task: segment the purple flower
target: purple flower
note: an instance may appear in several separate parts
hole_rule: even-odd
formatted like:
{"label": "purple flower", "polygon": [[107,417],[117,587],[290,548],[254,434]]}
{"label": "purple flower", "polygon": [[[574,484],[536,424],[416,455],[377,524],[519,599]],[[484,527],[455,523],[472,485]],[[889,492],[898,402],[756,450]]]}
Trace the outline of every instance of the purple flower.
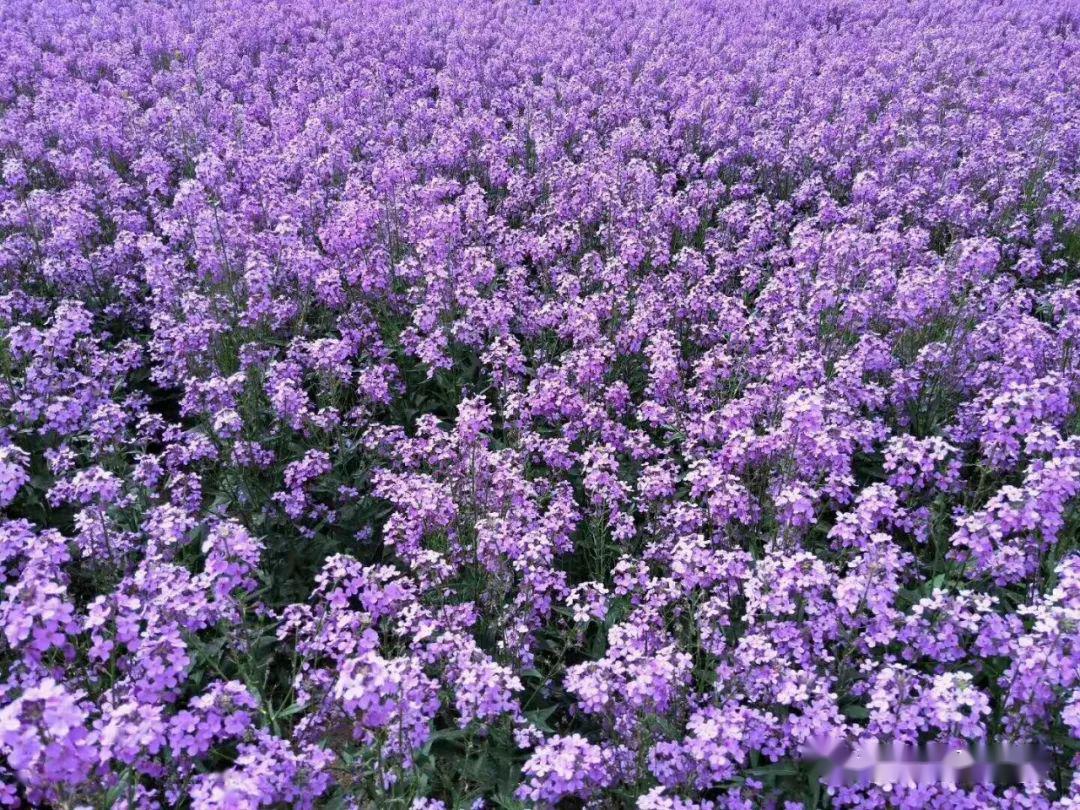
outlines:
{"label": "purple flower", "polygon": [[617,783],[620,755],[615,750],[606,750],[589,742],[580,735],[552,737],[537,748],[528,759],[523,768],[524,781],[515,793],[518,798],[543,807],[554,806],[567,798],[588,799],[598,791]]}

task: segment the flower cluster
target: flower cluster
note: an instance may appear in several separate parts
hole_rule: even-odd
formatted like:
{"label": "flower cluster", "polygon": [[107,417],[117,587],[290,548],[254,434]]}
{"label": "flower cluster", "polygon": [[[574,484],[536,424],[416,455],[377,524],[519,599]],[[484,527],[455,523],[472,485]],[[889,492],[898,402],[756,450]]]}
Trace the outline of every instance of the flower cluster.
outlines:
{"label": "flower cluster", "polygon": [[[1076,807],[1080,801],[1080,153],[1080,13],[1070,0],[610,0],[340,0],[49,0],[4,0],[0,23],[0,806],[486,808],[635,806],[644,810],[840,807]],[[801,754],[819,737],[937,742],[1012,741],[1039,744],[1053,761],[1041,785],[825,785]]]}

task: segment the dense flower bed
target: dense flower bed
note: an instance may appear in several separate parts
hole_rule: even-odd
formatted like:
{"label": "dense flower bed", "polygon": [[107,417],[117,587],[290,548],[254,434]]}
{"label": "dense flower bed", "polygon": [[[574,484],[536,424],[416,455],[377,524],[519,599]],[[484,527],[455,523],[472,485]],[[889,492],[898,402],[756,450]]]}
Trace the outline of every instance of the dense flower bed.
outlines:
{"label": "dense flower bed", "polygon": [[[1080,359],[1080,9],[1068,0],[670,0],[442,2],[3,0],[0,24],[0,804],[63,807],[636,807],[646,810],[779,807],[1073,807],[1080,795],[1080,596]],[[826,786],[801,751],[826,735],[917,741],[1031,740],[1051,753],[1045,785]]]}

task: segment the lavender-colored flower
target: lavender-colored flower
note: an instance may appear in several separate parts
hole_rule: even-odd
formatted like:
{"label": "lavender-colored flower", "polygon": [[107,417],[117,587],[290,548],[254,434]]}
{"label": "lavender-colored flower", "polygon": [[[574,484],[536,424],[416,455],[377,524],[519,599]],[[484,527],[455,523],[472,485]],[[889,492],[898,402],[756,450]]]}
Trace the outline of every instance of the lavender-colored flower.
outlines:
{"label": "lavender-colored flower", "polygon": [[0,508],[8,506],[15,498],[19,491],[29,480],[29,475],[26,469],[29,461],[29,455],[13,445],[0,446]]}
{"label": "lavender-colored flower", "polygon": [[1079,13],[1063,0],[746,0],[344,1],[7,0],[0,8],[0,805],[137,807],[636,806],[666,810],[806,806],[822,793],[795,760],[817,736],[890,736],[913,742],[1012,737],[1053,749],[1054,766],[1045,785],[832,785],[828,801],[839,807],[1068,807],[1080,799],[1077,607],[1080,472]]}
{"label": "lavender-colored flower", "polygon": [[579,735],[553,737],[537,748],[525,763],[523,770],[525,780],[516,793],[519,798],[541,807],[555,806],[561,801],[572,798],[588,799],[600,789],[616,784],[619,775],[618,752],[594,745]]}
{"label": "lavender-colored flower", "polygon": [[0,710],[0,747],[10,768],[26,787],[32,800],[48,802],[57,800],[63,790],[77,787],[90,777],[97,755],[94,737],[86,727],[87,712],[83,700],[86,695],[71,691],[51,678],[47,678],[23,690],[17,698]]}

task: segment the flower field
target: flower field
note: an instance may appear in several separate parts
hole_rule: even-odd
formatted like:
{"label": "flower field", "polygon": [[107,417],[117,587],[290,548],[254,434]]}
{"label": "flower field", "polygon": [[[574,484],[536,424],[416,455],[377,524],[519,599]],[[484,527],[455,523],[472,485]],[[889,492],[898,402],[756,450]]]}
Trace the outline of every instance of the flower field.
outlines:
{"label": "flower field", "polygon": [[[296,0],[0,0],[0,806],[69,808],[639,808],[645,810],[1080,808],[1080,8],[1074,0]],[[1047,758],[1036,780],[842,779],[806,754],[824,739],[970,747],[996,742],[1030,743]]]}

